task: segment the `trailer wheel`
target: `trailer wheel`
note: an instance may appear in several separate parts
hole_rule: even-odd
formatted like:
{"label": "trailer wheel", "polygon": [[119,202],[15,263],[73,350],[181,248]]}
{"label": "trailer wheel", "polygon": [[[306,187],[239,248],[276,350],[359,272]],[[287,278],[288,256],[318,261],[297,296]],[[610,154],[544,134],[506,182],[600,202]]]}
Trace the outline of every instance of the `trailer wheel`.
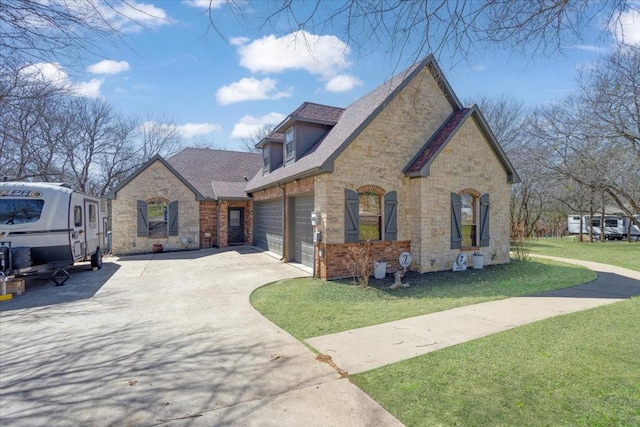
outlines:
{"label": "trailer wheel", "polygon": [[95,253],[91,255],[90,261],[92,269],[101,269],[102,267],[102,255],[101,250],[102,249],[98,248]]}

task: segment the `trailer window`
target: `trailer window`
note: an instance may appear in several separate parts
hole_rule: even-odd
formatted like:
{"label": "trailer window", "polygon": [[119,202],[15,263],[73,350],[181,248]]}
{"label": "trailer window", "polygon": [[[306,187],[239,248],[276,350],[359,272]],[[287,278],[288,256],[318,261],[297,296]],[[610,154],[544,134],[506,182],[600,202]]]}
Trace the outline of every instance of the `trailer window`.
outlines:
{"label": "trailer window", "polygon": [[5,224],[9,225],[35,222],[39,220],[44,206],[44,200],[36,199],[0,199],[0,224]]}
{"label": "trailer window", "polygon": [[89,225],[92,229],[97,227],[97,212],[96,205],[94,204],[90,204],[88,205],[89,215]]}
{"label": "trailer window", "polygon": [[82,226],[82,210],[81,206],[74,206],[74,224],[77,228],[78,227]]}

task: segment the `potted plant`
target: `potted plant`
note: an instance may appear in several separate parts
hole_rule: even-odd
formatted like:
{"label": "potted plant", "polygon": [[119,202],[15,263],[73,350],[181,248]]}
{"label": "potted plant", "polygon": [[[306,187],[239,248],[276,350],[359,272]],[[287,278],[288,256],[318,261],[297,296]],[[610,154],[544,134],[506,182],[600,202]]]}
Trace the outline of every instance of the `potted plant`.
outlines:
{"label": "potted plant", "polygon": [[163,252],[163,244],[159,243],[154,243],[152,246],[152,252],[155,253],[159,253]]}

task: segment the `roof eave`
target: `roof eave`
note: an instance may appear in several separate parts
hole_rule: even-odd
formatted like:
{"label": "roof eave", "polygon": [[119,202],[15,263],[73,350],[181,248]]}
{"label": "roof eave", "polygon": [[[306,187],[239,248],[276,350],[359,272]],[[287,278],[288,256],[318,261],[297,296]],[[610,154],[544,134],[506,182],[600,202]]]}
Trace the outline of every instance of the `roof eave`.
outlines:
{"label": "roof eave", "polygon": [[137,169],[117,186],[107,194],[107,198],[114,200],[117,198],[117,192],[127,185],[132,181],[150,166],[157,161],[159,161],[173,174],[194,194],[197,201],[205,200],[206,198],[191,184],[174,168],[163,157],[158,154],[156,154]]}
{"label": "roof eave", "polygon": [[297,180],[311,177],[319,175],[323,173],[332,172],[332,170],[326,170],[321,167],[314,167],[316,168],[309,169],[296,174],[284,177],[281,179],[272,181],[268,183],[263,185],[259,185],[255,187],[249,187],[245,188],[245,193],[253,193]]}

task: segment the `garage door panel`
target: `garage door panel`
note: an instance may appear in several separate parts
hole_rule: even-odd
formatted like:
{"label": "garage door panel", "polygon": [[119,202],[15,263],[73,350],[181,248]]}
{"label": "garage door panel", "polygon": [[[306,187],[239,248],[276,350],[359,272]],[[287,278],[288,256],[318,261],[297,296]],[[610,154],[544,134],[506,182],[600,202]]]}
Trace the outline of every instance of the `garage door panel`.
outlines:
{"label": "garage door panel", "polygon": [[254,241],[255,245],[261,248],[275,253],[281,255],[283,254],[282,201],[280,200],[274,200],[272,201],[263,201],[254,203]]}
{"label": "garage door panel", "polygon": [[293,236],[292,240],[293,248],[293,257],[295,261],[312,268],[314,260],[313,227],[311,223],[310,217],[314,207],[314,199],[312,195],[308,196],[296,197],[292,199],[294,205],[293,214],[294,218],[293,225]]}

